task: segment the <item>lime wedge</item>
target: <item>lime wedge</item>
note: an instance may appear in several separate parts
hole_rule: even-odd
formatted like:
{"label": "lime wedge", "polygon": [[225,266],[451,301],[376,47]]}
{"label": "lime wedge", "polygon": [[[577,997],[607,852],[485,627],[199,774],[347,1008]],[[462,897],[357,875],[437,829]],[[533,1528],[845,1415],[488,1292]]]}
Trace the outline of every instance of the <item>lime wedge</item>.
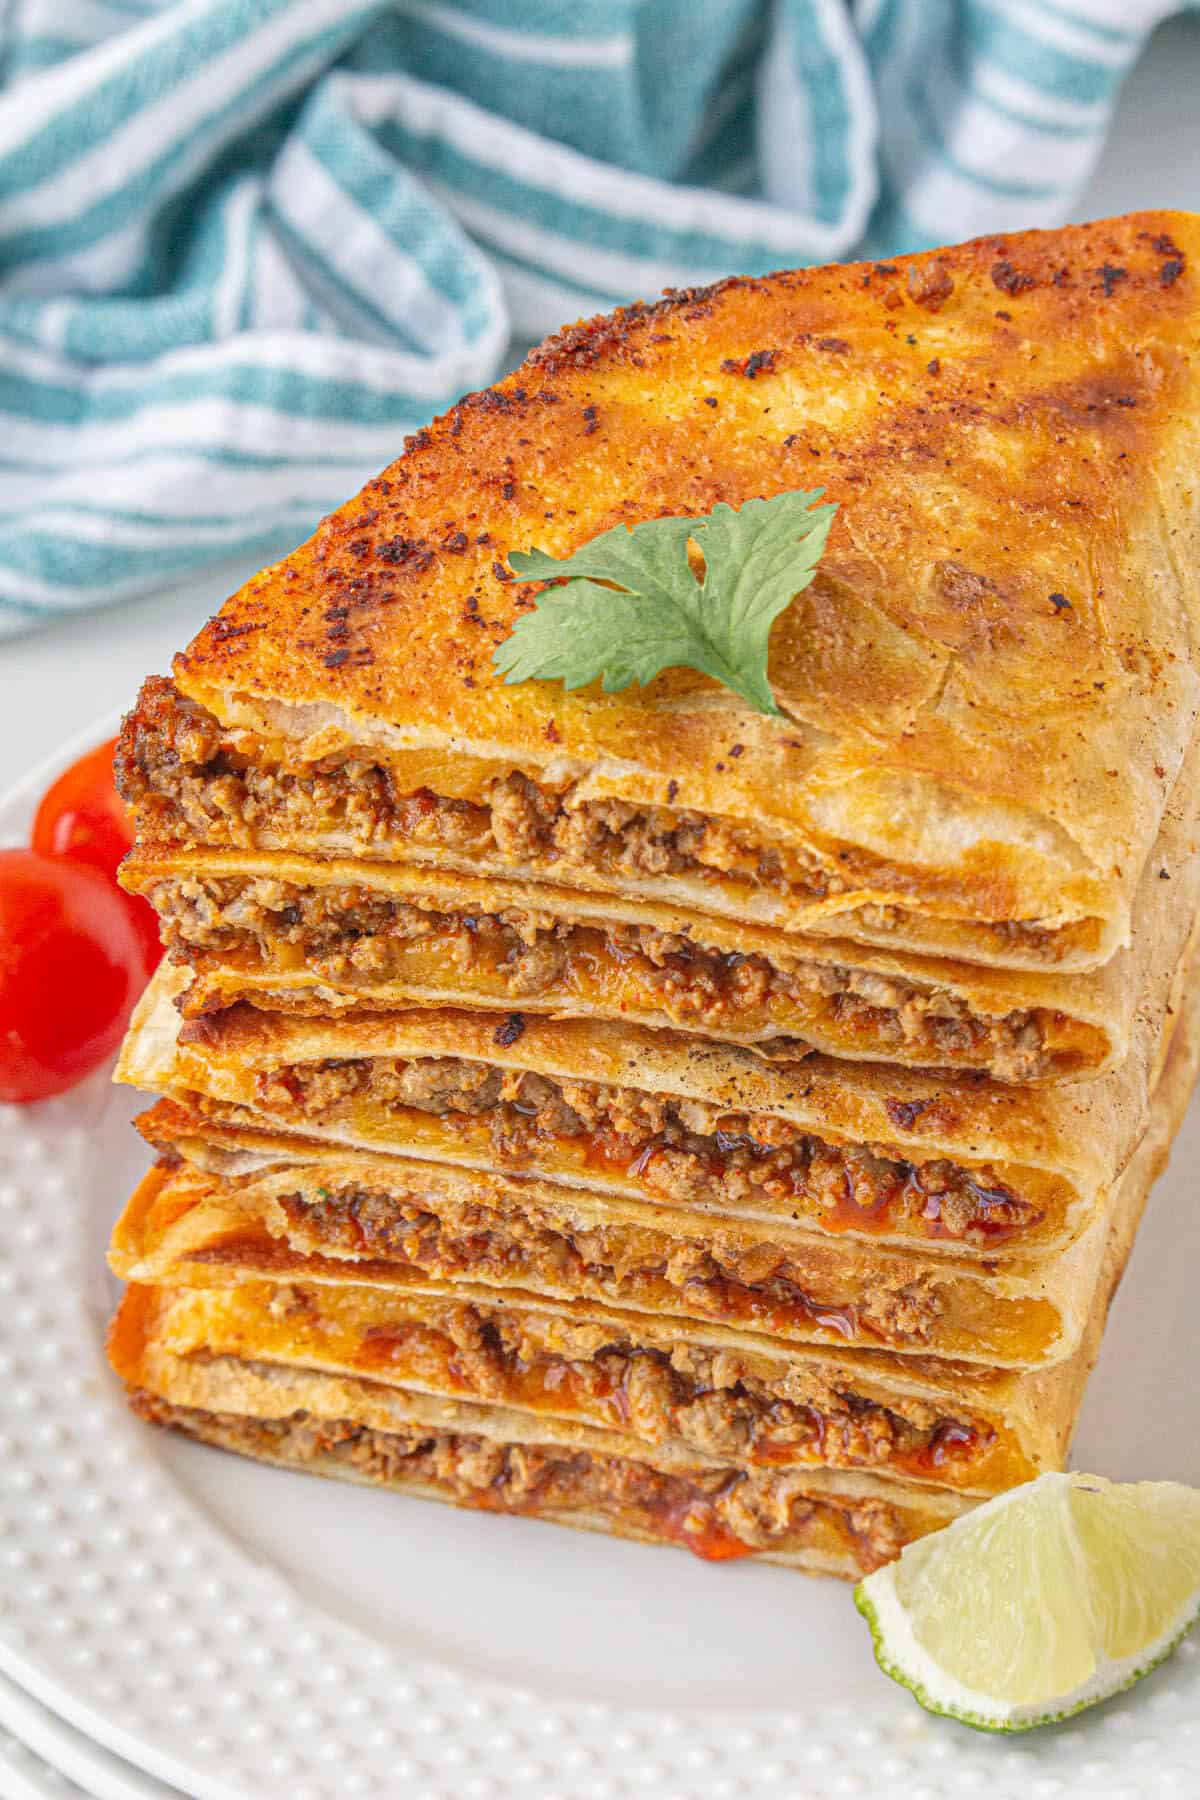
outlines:
{"label": "lime wedge", "polygon": [[1064,1718],[1133,1684],[1170,1653],[1200,1613],[1200,1490],[1165,1482],[1117,1484],[1093,1475],[1051,1473],[1002,1495],[905,1548],[900,1558],[864,1579],[855,1590],[855,1603],[870,1625],[878,1664],[929,1709],[983,1729],[1015,1732]]}

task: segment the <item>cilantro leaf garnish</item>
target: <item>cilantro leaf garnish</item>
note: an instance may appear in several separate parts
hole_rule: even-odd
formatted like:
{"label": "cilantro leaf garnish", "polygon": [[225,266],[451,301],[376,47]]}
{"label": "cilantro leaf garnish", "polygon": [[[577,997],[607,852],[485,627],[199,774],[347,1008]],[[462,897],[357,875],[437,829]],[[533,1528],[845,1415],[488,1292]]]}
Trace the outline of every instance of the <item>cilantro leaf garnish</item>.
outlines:
{"label": "cilantro leaf garnish", "polygon": [[[611,528],[561,560],[536,549],[509,553],[508,562],[517,576],[554,583],[539,593],[535,610],[522,615],[493,654],[493,664],[509,684],[531,679],[561,680],[569,690],[600,680],[604,692],[619,692],[635,681],[643,685],[666,668],[686,666],[720,681],[762,713],[780,716],[766,675],[770,626],[795,596],[809,585],[825,546],[836,504],[815,505],[823,489],[748,500],[738,510],[721,502],[706,516],[664,518]],[[704,557],[704,575],[698,580],[687,559],[690,539]]]}

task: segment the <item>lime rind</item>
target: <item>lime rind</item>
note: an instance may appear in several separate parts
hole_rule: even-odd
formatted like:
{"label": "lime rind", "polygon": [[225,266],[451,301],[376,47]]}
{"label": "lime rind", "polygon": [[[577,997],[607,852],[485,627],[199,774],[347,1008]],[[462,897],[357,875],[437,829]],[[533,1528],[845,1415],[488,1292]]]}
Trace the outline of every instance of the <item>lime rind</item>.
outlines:
{"label": "lime rind", "polygon": [[1103,1659],[1089,1680],[1074,1691],[1057,1698],[1051,1707],[1005,1704],[964,1686],[933,1661],[917,1642],[906,1613],[895,1594],[894,1563],[876,1572],[854,1588],[854,1603],[870,1629],[875,1659],[881,1670],[909,1692],[925,1710],[985,1732],[1012,1734],[1063,1721],[1132,1687],[1168,1658],[1200,1618],[1200,1593],[1195,1594],[1158,1639],[1122,1660]]}

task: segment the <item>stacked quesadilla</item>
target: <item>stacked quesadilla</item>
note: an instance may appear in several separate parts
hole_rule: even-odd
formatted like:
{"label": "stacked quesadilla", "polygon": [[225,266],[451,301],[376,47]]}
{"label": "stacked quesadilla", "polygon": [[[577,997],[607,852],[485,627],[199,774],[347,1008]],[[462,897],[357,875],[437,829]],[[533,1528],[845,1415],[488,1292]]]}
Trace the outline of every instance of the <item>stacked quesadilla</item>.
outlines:
{"label": "stacked quesadilla", "polygon": [[[1112,1294],[1191,1089],[1199,1048],[1184,989],[1200,892],[1200,592],[1198,220],[1156,213],[905,259],[723,283],[566,330],[493,390],[466,398],[291,556],[236,593],[125,721],[118,766],[139,837],[121,878],[157,907],[170,955],[136,1014],[117,1074],[158,1097],[139,1125],[157,1159],[115,1230],[111,1262],[130,1284],[111,1333],[111,1359],[145,1417],[259,1459],[463,1504],[850,1576],[872,1568],[976,1500],[1062,1462]],[[794,596],[770,635],[771,713],[687,665],[615,692],[550,678],[504,682],[491,658],[547,590],[507,561],[531,545],[564,558],[618,525],[691,518],[696,558],[706,516],[820,485],[838,509],[815,577]]]}

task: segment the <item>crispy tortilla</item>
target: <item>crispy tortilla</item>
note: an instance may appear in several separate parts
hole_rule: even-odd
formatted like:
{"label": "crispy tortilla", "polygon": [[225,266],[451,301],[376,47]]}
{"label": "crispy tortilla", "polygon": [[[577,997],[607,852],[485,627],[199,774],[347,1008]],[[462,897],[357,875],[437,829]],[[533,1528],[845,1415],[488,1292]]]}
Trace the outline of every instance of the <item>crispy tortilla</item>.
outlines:
{"label": "crispy tortilla", "polygon": [[465,1303],[491,1304],[510,1289],[556,1301],[586,1321],[595,1307],[723,1326],[760,1343],[838,1345],[997,1367],[1034,1367],[1094,1356],[1099,1334],[1091,1321],[1109,1262],[1122,1267],[1148,1189],[1163,1163],[1190,1093],[1198,1052],[1191,1000],[1155,1094],[1148,1127],[1103,1211],[1070,1250],[1051,1258],[984,1262],[928,1256],[801,1232],[781,1222],[756,1229],[539,1182],[440,1168],[397,1157],[364,1156],[250,1129],[211,1127],[204,1117],[168,1105],[143,1126],[159,1148],[192,1161],[158,1167],[142,1182],[114,1233],[111,1256],[116,1273],[140,1283],[229,1284],[264,1280],[395,1289],[398,1298],[458,1295]]}
{"label": "crispy tortilla", "polygon": [[[398,1386],[358,1368],[338,1367],[338,1343],[325,1337],[324,1368],[313,1367],[313,1340],[296,1334],[297,1288],[288,1282],[255,1299],[252,1283],[227,1292],[131,1286],[109,1333],[109,1357],[139,1411],[154,1421],[269,1462],[491,1510],[519,1512],[654,1542],[680,1543],[709,1558],[756,1553],[808,1572],[855,1577],[971,1504],[969,1480],[953,1492],[907,1470],[876,1474],[828,1466],[721,1464],[673,1431],[658,1443],[564,1414],[564,1407],[485,1404],[436,1384]],[[994,1485],[1061,1463],[1150,1184],[1164,1165],[1196,1073],[1198,1006],[1194,1001],[1181,1018],[1156,1096],[1151,1123],[1119,1187],[1097,1263],[1086,1329],[1074,1359],[1052,1370],[1022,1375],[877,1355],[788,1352],[784,1379],[789,1396],[820,1407],[831,1390],[911,1411],[916,1399],[994,1430],[1007,1459],[991,1466]],[[675,1343],[654,1321],[574,1309],[550,1315],[548,1344],[580,1351],[580,1322],[614,1342]],[[686,1341],[737,1360],[728,1375],[779,1381],[779,1346],[712,1328]],[[336,1300],[360,1327],[373,1304],[391,1308],[394,1297],[342,1290]],[[513,1292],[504,1302],[546,1322],[538,1303]],[[404,1316],[429,1322],[431,1308],[409,1299]]]}
{"label": "crispy tortilla", "polygon": [[395,1387],[628,1432],[692,1452],[761,1467],[828,1466],[862,1470],[983,1496],[1058,1464],[1056,1421],[1043,1411],[1028,1416],[1018,1403],[1031,1378],[965,1364],[955,1365],[953,1394],[945,1390],[946,1365],[933,1360],[809,1346],[780,1346],[751,1332],[569,1300],[556,1303],[514,1287],[493,1293],[475,1283],[437,1291],[308,1280],[301,1266],[292,1279],[227,1279],[206,1264],[177,1260],[158,1289],[158,1341],[175,1356],[223,1356],[361,1377]]}
{"label": "crispy tortilla", "polygon": [[[950,1520],[974,1497],[968,1481],[951,1492],[946,1462],[925,1474],[875,1472],[771,1459],[725,1463],[674,1437],[656,1442],[548,1406],[516,1408],[383,1380],[343,1366],[318,1316],[315,1338],[295,1338],[296,1313],[314,1322],[289,1283],[238,1312],[249,1291],[130,1288],[109,1334],[109,1356],[144,1416],[222,1447],[277,1464],[494,1511],[514,1512],[690,1549],[713,1561],[752,1553],[809,1572],[854,1577],[896,1554],[905,1542]],[[911,1410],[914,1400],[991,1425],[1009,1457],[992,1464],[994,1486],[1061,1463],[1150,1181],[1163,1163],[1194,1072],[1195,1048],[1190,1042],[1171,1059],[1154,1125],[1131,1166],[1107,1233],[1084,1341],[1072,1362],[1038,1375],[1015,1376],[870,1355],[787,1359],[788,1392],[823,1398],[830,1386]],[[719,1333],[714,1348],[738,1361],[738,1375],[779,1362],[778,1350],[742,1335]],[[653,1342],[653,1322],[592,1313],[586,1321],[613,1342],[626,1330]],[[567,1334],[578,1334],[580,1319],[556,1320]],[[537,1309],[523,1296],[511,1296],[534,1315]]]}
{"label": "crispy tortilla", "polygon": [[143,1416],[264,1461],[490,1511],[522,1514],[652,1542],[682,1545],[710,1561],[755,1555],[809,1572],[855,1577],[896,1555],[906,1542],[956,1517],[970,1502],[944,1489],[880,1481],[868,1474],[829,1469],[748,1470],[618,1433],[495,1407],[453,1402],[364,1380],[227,1357],[198,1359],[173,1355],[160,1339],[160,1299],[153,1289],[130,1288],[109,1334],[109,1357]]}
{"label": "crispy tortilla", "polygon": [[[211,714],[223,743],[198,774],[210,791],[181,805],[154,744],[177,700],[152,686],[127,727],[120,761],[142,840],[361,856],[586,887],[732,918],[1008,966],[1095,966],[1130,938],[1131,903],[1200,709],[1196,622],[1200,607],[1200,365],[1195,354],[1200,221],[1187,213],[1151,212],[1058,230],[1012,234],[898,260],[732,279],[568,328],[490,391],[466,397],[284,561],[251,579],[175,662],[176,695]],[[616,694],[536,680],[504,685],[489,658],[538,589],[505,569],[507,552],[531,545],[563,556],[613,526],[817,486],[840,508],[816,579],[774,626],[770,673],[782,717],[753,713],[728,690],[684,668]],[[223,807],[245,764],[325,787],[331,802],[290,823],[278,791],[231,815]],[[364,807],[368,777],[384,798]],[[436,816],[458,808],[448,837]]]}
{"label": "crispy tortilla", "polygon": [[[163,967],[138,1007],[118,1065],[117,1079],[161,1093],[223,1124],[474,1169],[535,1177],[643,1206],[671,1207],[748,1225],[784,1220],[806,1231],[892,1246],[911,1255],[982,1253],[999,1260],[1045,1256],[1072,1243],[1091,1226],[1144,1131],[1183,963],[1170,976],[1164,969],[1136,1014],[1130,1054],[1121,1067],[1091,1083],[1026,1090],[991,1082],[812,1057],[798,1063],[768,1063],[747,1049],[605,1021],[544,1018],[434,1009],[313,1020],[240,1008],[182,1025],[175,1002],[189,984],[187,971]],[[396,1098],[413,1079],[436,1087],[446,1070],[462,1082],[508,1083],[515,1097],[473,1114],[448,1100],[442,1112]],[[523,1101],[530,1071],[556,1094],[571,1096],[596,1123],[549,1128],[558,1114]]]}
{"label": "crispy tortilla", "polygon": [[121,869],[122,885],[151,899],[161,913],[167,945],[194,972],[182,1008],[195,1017],[245,1001],[265,1009],[328,1016],[355,1009],[403,1010],[422,1004],[623,1020],[634,1025],[677,1028],[786,1057],[810,1048],[841,1057],[984,1072],[1020,1084],[1095,1076],[1126,1056],[1138,1000],[1164,963],[1173,963],[1200,900],[1200,741],[1191,745],[1134,902],[1134,944],[1091,973],[1027,972],[922,958],[697,914],[666,904],[399,865],[249,852],[134,850]]}

